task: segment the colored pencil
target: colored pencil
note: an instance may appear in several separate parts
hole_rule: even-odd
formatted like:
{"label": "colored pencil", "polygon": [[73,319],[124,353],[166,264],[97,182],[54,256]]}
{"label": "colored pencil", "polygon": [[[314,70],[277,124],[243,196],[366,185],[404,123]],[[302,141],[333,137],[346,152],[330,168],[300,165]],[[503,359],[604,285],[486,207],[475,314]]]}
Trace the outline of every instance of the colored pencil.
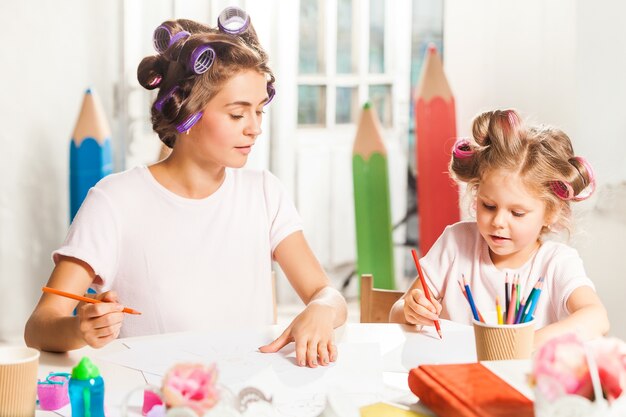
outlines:
{"label": "colored pencil", "polygon": [[496,296],[496,305],[497,323],[500,325],[504,324],[503,323],[502,311],[500,303],[499,298],[500,297]]}
{"label": "colored pencil", "polygon": [[528,322],[528,321],[532,320],[535,311],[538,303],[539,298],[541,294],[544,279],[542,276],[538,281],[535,287],[536,291],[534,291],[533,296],[531,300],[526,302],[531,304],[522,319],[522,323]]}
{"label": "colored pencil", "polygon": [[[46,287],[42,287],[42,291],[47,293],[54,294],[68,298],[76,300],[94,304],[98,303],[102,303],[104,301],[91,298],[77,295],[60,290],[54,288]],[[122,312],[130,314],[140,315],[142,313],[133,309],[125,307]]]}
{"label": "colored pencil", "polygon": [[470,287],[464,275],[462,275],[464,287],[467,294],[467,298],[474,318],[476,321],[480,321],[480,319],[478,315],[478,311],[475,304],[471,291]]}
{"label": "colored pencil", "polygon": [[507,312],[507,317],[506,324],[513,324],[516,312],[515,303],[517,288],[515,284],[516,284],[517,277],[515,277],[512,286],[512,290],[510,302]]}
{"label": "colored pencil", "polygon": [[379,121],[375,111],[370,104],[366,103],[363,108],[357,130],[353,148],[352,168],[353,172],[354,200],[357,252],[357,272],[359,277],[365,274],[373,274],[374,288],[395,289],[395,284],[390,197],[388,174],[387,154],[383,140]]}
{"label": "colored pencil", "polygon": [[443,69],[443,65],[435,46],[431,44],[426,51],[420,77],[414,96],[416,143],[415,147],[417,172],[416,191],[418,206],[419,228],[418,232],[420,253],[425,255],[447,226],[460,220],[458,187],[450,179],[448,174],[451,149],[456,137],[455,101]]}
{"label": "colored pencil", "polygon": [[507,317],[508,310],[510,299],[510,283],[508,273],[508,271],[505,276],[505,298],[504,313],[504,317]]}
{"label": "colored pencil", "polygon": [[81,109],[72,137],[70,147],[69,187],[70,203],[70,222],[74,218],[89,190],[102,178],[113,171],[112,156],[111,133],[103,108],[92,89],[86,89]]}
{"label": "colored pencil", "polygon": [[516,315],[520,308],[520,284],[519,286],[520,277],[518,273],[517,277],[515,287],[516,285],[516,290],[515,315]]}
{"label": "colored pencil", "polygon": [[[420,281],[425,295],[428,300],[432,303],[432,299],[420,264],[415,249],[412,249],[411,251],[417,270]],[[440,326],[439,320],[434,320],[434,324],[436,328],[438,335],[442,340],[442,332]]]}
{"label": "colored pencil", "polygon": [[[460,281],[457,280],[457,282],[465,298],[469,306],[469,301],[467,295],[467,294],[463,285]],[[480,322],[486,323],[479,309],[477,307],[477,312]]]}

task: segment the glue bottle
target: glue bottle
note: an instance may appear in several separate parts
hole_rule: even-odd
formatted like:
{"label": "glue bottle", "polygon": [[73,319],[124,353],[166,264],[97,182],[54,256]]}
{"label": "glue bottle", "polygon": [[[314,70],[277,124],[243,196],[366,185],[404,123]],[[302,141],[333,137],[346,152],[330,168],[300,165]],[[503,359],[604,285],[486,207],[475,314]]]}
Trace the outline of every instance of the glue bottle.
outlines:
{"label": "glue bottle", "polygon": [[69,394],[72,412],[72,417],[105,417],[104,410],[104,382],[97,367],[93,364],[89,358],[83,357],[76,367],[73,368],[69,384]]}

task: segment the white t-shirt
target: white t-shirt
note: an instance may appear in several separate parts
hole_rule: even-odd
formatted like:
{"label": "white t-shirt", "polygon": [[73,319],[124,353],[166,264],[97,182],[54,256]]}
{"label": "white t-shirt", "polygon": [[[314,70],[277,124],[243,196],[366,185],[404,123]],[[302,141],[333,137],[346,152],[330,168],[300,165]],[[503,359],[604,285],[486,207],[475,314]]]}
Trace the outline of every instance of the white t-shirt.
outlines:
{"label": "white t-shirt", "polygon": [[487,244],[478,231],[476,223],[472,222],[460,222],[447,227],[426,255],[420,261],[430,289],[436,298],[443,298],[441,317],[457,322],[471,324],[472,315],[470,307],[457,283],[464,274],[470,286],[477,308],[488,322],[495,319],[495,299],[497,294],[503,305],[505,298],[505,276],[508,271],[510,280],[519,273],[522,300],[526,297],[539,278],[544,277],[543,288],[534,314],[536,329],[561,320],[570,314],[566,306],[567,299],[575,289],[586,285],[594,289],[593,283],[587,276],[581,259],[576,250],[564,244],[551,241],[543,242],[535,254],[521,268],[498,270],[491,260]]}
{"label": "white t-shirt", "polygon": [[138,167],[121,173],[107,176],[90,190],[71,226],[63,246],[52,253],[56,264],[59,254],[77,258],[89,264],[98,277],[94,287],[98,291],[116,290],[121,304],[142,311],[142,316],[126,315],[120,335],[124,337],[170,332],[208,329],[222,326],[241,327],[270,324],[273,317],[271,278],[271,263],[274,250],[285,237],[302,229],[302,223],[293,203],[288,197],[277,178],[269,172],[243,169],[226,169],[225,181],[216,192],[204,199],[189,199],[176,195],[159,184],[146,167]]}

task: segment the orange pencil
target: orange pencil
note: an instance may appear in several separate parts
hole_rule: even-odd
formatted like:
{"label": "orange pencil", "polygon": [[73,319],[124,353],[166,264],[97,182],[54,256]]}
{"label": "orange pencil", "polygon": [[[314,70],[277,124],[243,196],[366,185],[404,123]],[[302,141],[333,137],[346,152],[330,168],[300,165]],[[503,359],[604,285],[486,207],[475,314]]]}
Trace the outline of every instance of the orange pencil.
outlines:
{"label": "orange pencil", "polygon": [[[411,252],[417,268],[419,278],[424,292],[427,299],[432,303],[431,295],[424,277],[417,255],[416,251],[412,248]],[[439,320],[434,320],[434,324],[436,328],[437,332],[442,340],[442,332],[440,326]]]}
{"label": "orange pencil", "polygon": [[[102,303],[103,301],[95,299],[77,295],[56,289],[48,287],[42,287],[42,291],[48,293],[54,294],[69,298],[76,300],[94,304],[98,303]],[[122,311],[125,313],[132,314],[140,315],[142,313],[133,309],[125,307]]]}

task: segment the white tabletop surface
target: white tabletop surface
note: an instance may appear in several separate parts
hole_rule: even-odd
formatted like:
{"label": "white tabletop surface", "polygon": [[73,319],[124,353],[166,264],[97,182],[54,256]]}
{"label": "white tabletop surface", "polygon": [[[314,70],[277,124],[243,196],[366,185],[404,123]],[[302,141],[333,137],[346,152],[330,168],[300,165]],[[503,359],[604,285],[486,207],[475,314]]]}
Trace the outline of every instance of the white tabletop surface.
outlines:
{"label": "white tabletop surface", "polygon": [[[300,368],[285,359],[293,354],[293,348],[286,347],[279,357],[267,358],[280,361],[280,365],[268,365],[269,369],[250,370],[250,374],[242,376],[247,385],[256,386],[265,390],[275,390],[267,393],[280,399],[281,391],[292,393],[321,390],[318,397],[324,398],[343,389],[350,391],[350,384],[356,382],[356,386],[363,387],[362,396],[353,390],[350,395],[350,401],[359,406],[383,400],[403,404],[414,404],[418,400],[409,390],[407,382],[408,370],[423,363],[459,363],[476,361],[471,328],[442,320],[443,340],[439,340],[432,331],[418,332],[408,326],[393,324],[367,324],[349,323],[336,330],[336,341],[339,347],[339,356],[333,373],[327,369],[312,370]],[[177,333],[125,339],[119,339],[98,350],[87,347],[64,354],[42,353],[40,360],[39,377],[43,379],[50,372],[70,372],[72,367],[84,356],[90,357],[99,368],[105,381],[106,391],[105,395],[108,417],[120,416],[120,406],[128,392],[148,382],[159,381],[157,364],[151,364],[145,354],[136,364],[130,363],[129,348],[141,353],[151,346],[156,350],[178,341],[193,340],[193,336],[201,337],[220,349],[219,335],[203,334]],[[529,398],[533,395],[526,381],[526,376],[530,367],[529,361],[500,361],[482,363]],[[265,332],[267,342],[284,330],[275,326],[258,330],[259,335]],[[331,382],[338,385],[331,393],[323,392],[329,381],[317,385],[315,380],[331,374]],[[37,410],[36,417],[69,415],[69,407],[57,413]],[[229,359],[225,356],[218,356],[224,360],[216,360],[217,365],[228,375]],[[293,379],[287,384],[277,383],[276,371]],[[242,331],[240,335],[242,341],[252,338],[254,332]],[[162,355],[155,353],[160,359],[159,367],[169,360]],[[352,369],[360,381],[349,380]],[[172,355],[173,364],[182,356]],[[233,344],[223,348],[233,352]],[[246,355],[261,354],[246,351]],[[149,368],[154,374],[144,371]]]}

